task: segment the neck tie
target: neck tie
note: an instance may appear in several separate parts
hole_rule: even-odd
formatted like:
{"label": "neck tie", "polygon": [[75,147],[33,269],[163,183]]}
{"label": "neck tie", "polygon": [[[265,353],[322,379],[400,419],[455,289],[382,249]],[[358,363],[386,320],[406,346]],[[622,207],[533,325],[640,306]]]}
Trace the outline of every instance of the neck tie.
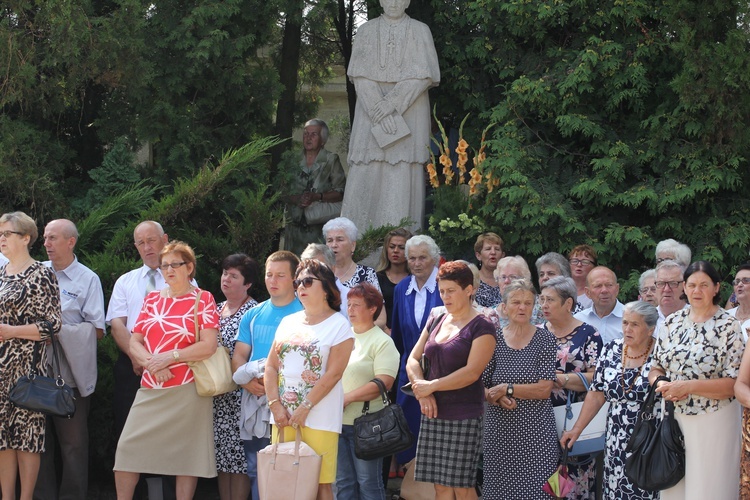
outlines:
{"label": "neck tie", "polygon": [[150,269],[147,273],[148,279],[148,283],[146,287],[146,294],[150,293],[152,291],[156,290],[156,285],[155,278],[157,272],[159,272],[155,269]]}

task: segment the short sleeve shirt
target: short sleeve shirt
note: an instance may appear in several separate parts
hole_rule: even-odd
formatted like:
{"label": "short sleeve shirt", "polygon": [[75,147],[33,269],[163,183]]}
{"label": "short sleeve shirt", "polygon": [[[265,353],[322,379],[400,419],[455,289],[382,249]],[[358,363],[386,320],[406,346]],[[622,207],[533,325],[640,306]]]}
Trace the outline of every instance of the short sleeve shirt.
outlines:
{"label": "short sleeve shirt", "polygon": [[[701,380],[737,377],[744,349],[744,344],[739,322],[720,307],[713,316],[703,323],[695,323],[689,318],[690,307],[668,316],[657,338],[657,345],[653,357],[653,368],[661,368],[670,380]],[[683,414],[692,415],[714,412],[731,403],[734,398],[717,400],[691,394],[687,399],[675,402],[675,410]]]}
{"label": "short sleeve shirt", "polygon": [[[283,405],[291,411],[295,410],[307,396],[314,386],[325,375],[331,348],[354,337],[349,324],[340,314],[335,313],[316,325],[308,325],[304,323],[304,311],[284,317],[276,332],[274,344],[279,361],[279,398]],[[319,403],[309,412],[305,425],[313,429],[341,433],[343,406],[343,388],[340,380]]]}
{"label": "short sleeve shirt", "polygon": [[[140,314],[132,332],[144,335],[144,345],[149,353],[156,354],[186,348],[196,342],[195,331],[194,309],[199,288],[190,293],[176,298],[163,297],[159,291],[150,292],[146,297]],[[141,381],[141,387],[155,389],[173,387],[193,382],[193,372],[184,361],[168,366],[174,377],[165,382],[157,382],[150,372],[144,371]],[[202,291],[198,308],[198,322],[201,329],[219,329],[219,316],[214,298],[210,292]]]}
{"label": "short sleeve shirt", "polygon": [[301,311],[304,308],[296,296],[290,303],[283,306],[276,306],[269,300],[265,301],[256,307],[249,310],[242,316],[238,331],[237,341],[250,345],[251,349],[250,361],[256,361],[267,358],[272,345],[278,327],[282,319],[288,315]]}

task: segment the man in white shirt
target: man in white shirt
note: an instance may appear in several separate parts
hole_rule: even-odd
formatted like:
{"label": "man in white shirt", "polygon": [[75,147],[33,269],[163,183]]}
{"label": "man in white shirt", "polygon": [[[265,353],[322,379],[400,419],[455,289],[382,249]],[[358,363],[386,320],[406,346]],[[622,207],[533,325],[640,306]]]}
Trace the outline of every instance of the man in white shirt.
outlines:
{"label": "man in white shirt", "polygon": [[655,332],[659,330],[659,326],[663,325],[666,317],[683,308],[688,304],[684,298],[684,283],[683,276],[686,268],[675,260],[664,260],[657,265],[656,270],[656,297],[658,305],[657,310],[659,317]]}
{"label": "man in white shirt", "polygon": [[[41,500],[56,499],[83,499],[87,497],[88,477],[88,418],[91,395],[95,389],[97,373],[97,340],[103,336],[105,323],[103,291],[99,277],[91,270],[78,262],[74,250],[78,237],[78,232],[74,223],[64,218],[47,223],[44,233],[44,246],[50,260],[43,263],[53,270],[56,275],[60,290],[63,326],[58,335],[57,352],[62,376],[68,384],[74,388],[76,412],[72,418],[48,417],[45,451],[42,456],[34,497]],[[54,462],[56,441],[59,445],[62,475],[58,491]],[[47,349],[47,366],[52,364],[51,349]]]}
{"label": "man in white shirt", "polygon": [[576,318],[593,326],[600,334],[605,345],[615,339],[623,337],[622,328],[623,305],[617,298],[619,291],[619,286],[615,273],[605,266],[597,266],[590,271],[586,280],[585,294],[592,300],[592,306],[576,314]]}
{"label": "man in white shirt", "polygon": [[[143,301],[148,292],[162,289],[167,285],[158,269],[160,252],[168,241],[168,236],[157,221],[143,221],[134,229],[134,243],[144,265],[121,276],[115,283],[107,310],[106,321],[110,326],[112,335],[121,352],[114,366],[113,431],[115,442],[118,441],[137,392],[140,387],[140,380],[143,369],[129,354],[129,345],[131,333],[142,307]],[[158,490],[154,491],[155,486],[149,489],[149,496],[158,494]]]}

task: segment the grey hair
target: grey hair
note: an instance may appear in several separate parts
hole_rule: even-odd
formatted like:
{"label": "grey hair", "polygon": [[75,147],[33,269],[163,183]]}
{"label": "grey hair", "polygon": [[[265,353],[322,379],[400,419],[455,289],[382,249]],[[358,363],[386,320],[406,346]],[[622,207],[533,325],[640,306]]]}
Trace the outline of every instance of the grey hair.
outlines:
{"label": "grey hair", "polygon": [[321,126],[320,137],[323,145],[326,144],[329,137],[329,128],[324,120],[317,118],[309,120],[304,124],[303,129],[309,126]]}
{"label": "grey hair", "polygon": [[324,238],[327,238],[327,232],[334,230],[340,230],[344,232],[351,242],[356,242],[358,239],[358,230],[355,224],[349,219],[345,217],[338,217],[328,221],[323,227],[322,230]]}
{"label": "grey hair", "polygon": [[[639,288],[643,288],[645,281],[650,278],[656,280],[656,269],[650,269],[646,271],[645,271],[640,275],[639,280]],[[668,262],[672,262],[674,261],[670,261]]]}
{"label": "grey hair", "polygon": [[531,293],[535,298],[537,294],[536,290],[533,285],[529,279],[517,279],[512,281],[506,286],[504,291],[502,295],[503,299],[503,303],[507,304],[509,301],[512,294],[519,291],[526,291]]}
{"label": "grey hair", "polygon": [[511,256],[505,257],[499,260],[496,268],[494,272],[495,279],[500,275],[501,270],[508,265],[514,265],[521,268],[521,271],[525,280],[531,281],[531,272],[524,258],[516,254],[516,256]]}
{"label": "grey hair", "polygon": [[656,307],[644,301],[635,301],[627,303],[624,307],[623,312],[631,312],[642,317],[648,327],[652,328],[655,327],[658,321],[659,317]]}
{"label": "grey hair", "polygon": [[410,249],[419,245],[423,245],[427,247],[429,253],[437,266],[440,259],[440,249],[434,239],[426,235],[417,235],[407,240],[405,247],[405,253],[407,258],[409,257]]}
{"label": "grey hair", "polygon": [[332,251],[327,245],[319,243],[309,243],[301,254],[299,259],[310,259],[321,260],[317,257],[322,257],[323,262],[327,264],[329,267],[333,268],[335,264],[335,256]]}
{"label": "grey hair", "polygon": [[577,288],[573,279],[565,276],[557,276],[550,279],[541,286],[541,291],[549,288],[554,290],[560,297],[563,303],[569,298],[573,301],[572,307],[574,308],[577,301]]}
{"label": "grey hair", "polygon": [[675,260],[668,259],[668,260],[663,261],[657,265],[655,271],[657,272],[662,269],[674,268],[678,268],[682,276],[687,268],[687,266],[683,265],[679,262]]}
{"label": "grey hair", "polygon": [[659,255],[663,253],[670,253],[674,254],[674,260],[675,260],[686,269],[691,263],[692,252],[688,246],[675,240],[670,238],[662,241],[657,244],[655,251],[655,255],[658,259]]}
{"label": "grey hair", "polygon": [[473,286],[475,293],[480,283],[480,272],[478,267],[474,264],[463,259],[459,259],[454,262],[459,262],[465,264],[472,271],[473,275]]}
{"label": "grey hair", "polygon": [[556,267],[561,275],[567,277],[571,276],[570,264],[567,258],[560,254],[555,252],[550,252],[543,255],[537,259],[535,264],[538,272],[541,270],[541,266],[546,265],[552,265]]}

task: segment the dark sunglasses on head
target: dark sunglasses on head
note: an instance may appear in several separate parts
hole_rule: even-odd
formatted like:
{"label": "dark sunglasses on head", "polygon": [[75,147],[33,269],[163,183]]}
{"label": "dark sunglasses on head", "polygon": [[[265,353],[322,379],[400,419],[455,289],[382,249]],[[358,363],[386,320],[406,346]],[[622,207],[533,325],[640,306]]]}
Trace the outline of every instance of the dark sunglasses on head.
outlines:
{"label": "dark sunglasses on head", "polygon": [[314,280],[321,281],[319,278],[309,277],[304,277],[306,278],[294,280],[293,283],[294,289],[297,290],[300,285],[302,285],[306,288],[308,288],[312,285]]}

